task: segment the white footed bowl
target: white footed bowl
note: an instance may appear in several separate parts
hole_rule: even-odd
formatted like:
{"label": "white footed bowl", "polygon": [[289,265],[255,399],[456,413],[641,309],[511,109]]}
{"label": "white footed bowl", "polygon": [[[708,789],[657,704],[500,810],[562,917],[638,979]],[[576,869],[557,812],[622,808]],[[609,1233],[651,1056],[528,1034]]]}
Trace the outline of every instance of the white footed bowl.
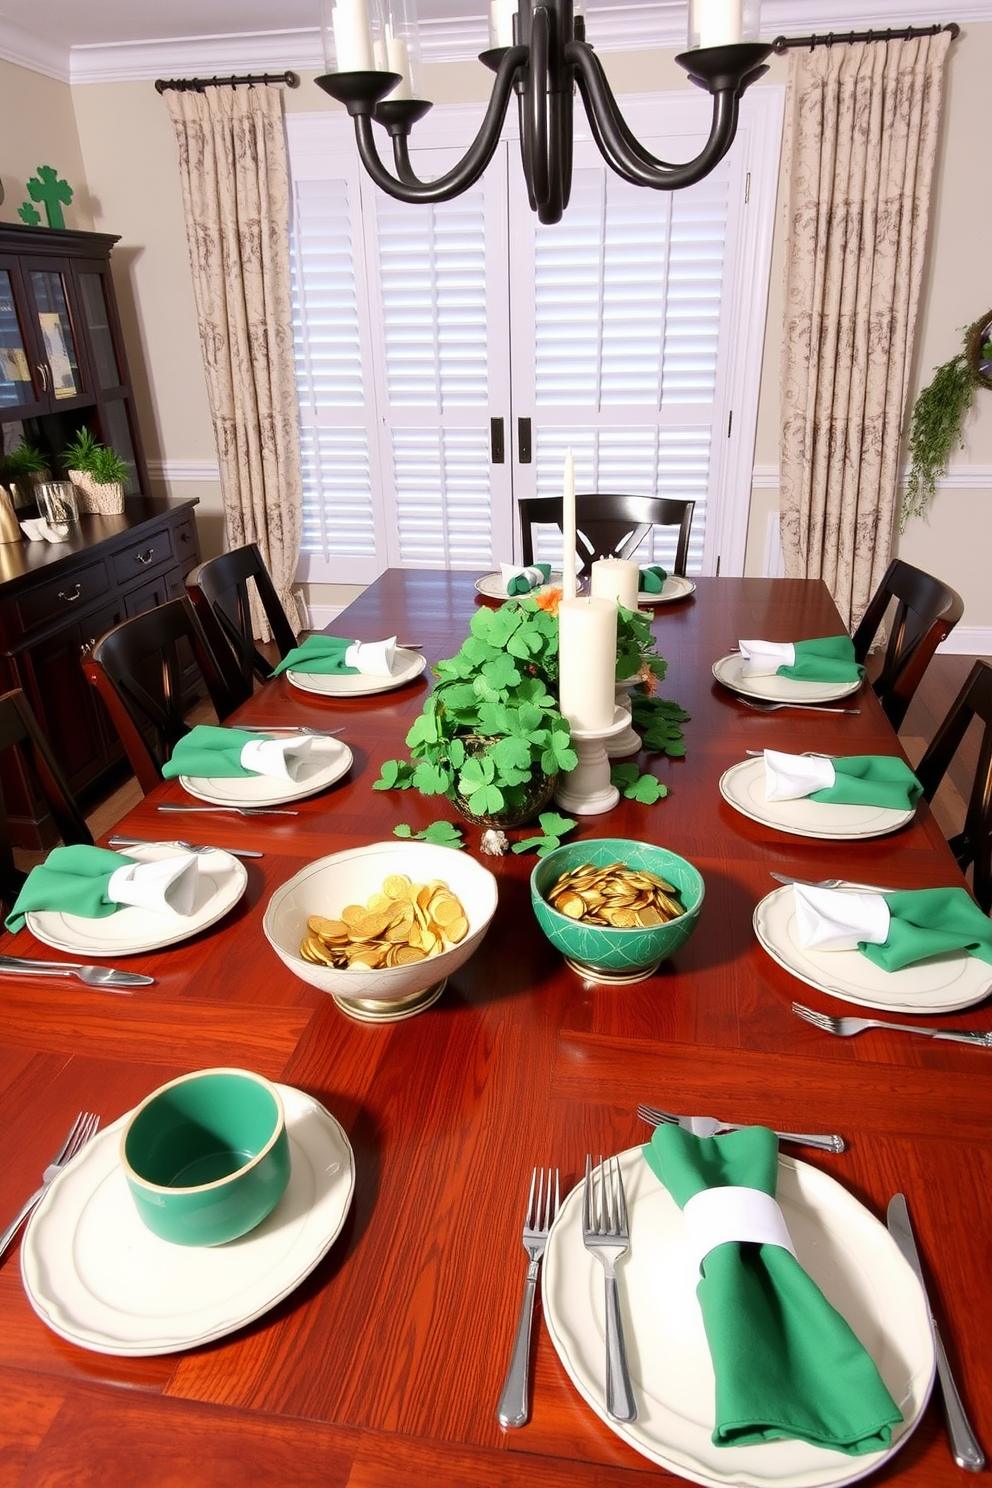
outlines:
{"label": "white footed bowl", "polygon": [[[274,892],[265,912],[262,926],[270,944],[287,967],[305,981],[334,996],[347,1012],[357,1003],[367,1010],[359,1015],[372,1022],[396,1017],[388,1005],[402,1003],[412,1013],[429,1004],[416,1002],[418,995],[436,988],[471,956],[487,931],[498,901],[495,876],[463,851],[420,842],[382,842],[333,854],[311,863]],[[365,904],[391,874],[404,874],[417,884],[441,879],[461,901],[470,927],[464,939],[452,949],[407,966],[358,970],[341,970],[308,962],[298,952],[311,914],[337,918],[346,904]]]}

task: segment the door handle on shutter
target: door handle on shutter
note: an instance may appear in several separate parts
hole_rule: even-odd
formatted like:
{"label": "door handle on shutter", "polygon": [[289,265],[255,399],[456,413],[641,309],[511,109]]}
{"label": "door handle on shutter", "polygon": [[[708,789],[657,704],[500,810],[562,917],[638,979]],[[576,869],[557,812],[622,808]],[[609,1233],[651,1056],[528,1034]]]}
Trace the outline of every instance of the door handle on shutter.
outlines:
{"label": "door handle on shutter", "polygon": [[491,421],[491,460],[493,464],[505,463],[504,430],[504,421],[502,417],[493,417]]}
{"label": "door handle on shutter", "polygon": [[522,417],[518,419],[518,459],[520,463],[532,463],[532,442],[531,419]]}

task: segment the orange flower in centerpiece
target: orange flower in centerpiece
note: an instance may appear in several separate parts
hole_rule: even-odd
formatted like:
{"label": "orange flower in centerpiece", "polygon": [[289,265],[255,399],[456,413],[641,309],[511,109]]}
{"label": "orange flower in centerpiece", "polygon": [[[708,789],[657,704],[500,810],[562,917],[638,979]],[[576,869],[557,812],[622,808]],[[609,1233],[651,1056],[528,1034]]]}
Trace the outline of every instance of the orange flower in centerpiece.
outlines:
{"label": "orange flower in centerpiece", "polygon": [[655,674],[648,663],[645,660],[641,665],[637,674],[639,682],[643,684],[648,696],[652,696],[656,693],[657,685],[657,678]]}
{"label": "orange flower in centerpiece", "polygon": [[540,609],[553,616],[557,616],[563,592],[560,587],[553,587],[534,595],[535,602]]}

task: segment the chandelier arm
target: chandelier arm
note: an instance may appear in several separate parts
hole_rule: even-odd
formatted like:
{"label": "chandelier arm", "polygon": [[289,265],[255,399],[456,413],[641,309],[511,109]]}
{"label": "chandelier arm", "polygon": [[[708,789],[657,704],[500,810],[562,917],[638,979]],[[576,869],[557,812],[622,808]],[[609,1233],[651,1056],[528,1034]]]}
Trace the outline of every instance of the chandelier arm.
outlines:
{"label": "chandelier arm", "polygon": [[433,181],[425,182],[416,176],[410,163],[405,134],[396,129],[390,131],[393,135],[393,150],[398,176],[394,177],[380,158],[375,141],[370,112],[355,113],[355,130],[360,158],[371,179],[390,196],[407,203],[434,203],[452,199],[473,185],[489,165],[497,147],[515,76],[520,66],[527,62],[528,48],[515,46],[506,49],[500,61],[487,111],[476,137],[459,163],[448,172]]}
{"label": "chandelier arm", "polygon": [[566,47],[566,60],[574,65],[579,76],[583,99],[598,145],[601,136],[606,148],[603,156],[626,180],[657,189],[676,189],[693,184],[707,175],[727,152],[735,136],[739,115],[739,87],[721,87],[713,91],[713,117],[709,137],[696,159],[674,166],[654,157],[636,141],[623,120],[595,54],[584,42],[570,41]]}

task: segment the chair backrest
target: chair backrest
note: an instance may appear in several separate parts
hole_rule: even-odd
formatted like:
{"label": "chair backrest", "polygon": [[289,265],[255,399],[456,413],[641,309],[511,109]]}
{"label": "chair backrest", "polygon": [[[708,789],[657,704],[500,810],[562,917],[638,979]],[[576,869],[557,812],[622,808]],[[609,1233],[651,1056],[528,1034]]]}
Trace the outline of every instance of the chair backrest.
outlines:
{"label": "chair backrest", "polygon": [[83,670],[102,698],[117,729],[140,787],[146,794],[161,781],[161,766],[189,728],[184,717],[187,705],[184,686],[191,661],[195,663],[220,722],[250,696],[250,686],[246,686],[229,656],[221,656],[210,644],[187,595],[122,622],[98,640],[83,661]]}
{"label": "chair backrest", "polygon": [[895,601],[896,605],[882,668],[872,686],[894,728],[900,728],[910,702],[936,649],[959,621],[963,612],[963,601],[954,590],[930,575],[896,558],[890,564],[853,637],[856,659],[864,662],[890,604]]}
{"label": "chair backrest", "polygon": [[186,578],[187,588],[201,621],[206,622],[206,612],[210,614],[234,652],[242,676],[251,688],[253,675],[267,681],[272,675],[272,666],[255,646],[250,607],[250,590],[252,586],[266,616],[282,659],[297,645],[296,637],[256,544],[252,543],[235,549],[203,563]]}
{"label": "chair backrest", "polygon": [[[694,501],[660,497],[601,493],[576,495],[577,550],[581,561],[580,577],[588,575],[595,560],[602,557],[629,558],[654,526],[679,526],[673,573],[685,576]],[[533,524],[562,524],[562,497],[526,498],[518,501],[521,532],[523,563],[533,564]]]}
{"label": "chair backrest", "polygon": [[[17,689],[0,696],[0,753],[15,748],[45,800],[62,841],[67,844],[92,844],[93,838],[47,741],[23,692]],[[0,898],[7,913],[17,897],[26,874],[15,866],[6,812],[0,799]]]}
{"label": "chair backrest", "polygon": [[949,845],[963,871],[973,864],[973,895],[986,913],[992,912],[992,664],[980,659],[975,665],[915,771],[924,789],[925,800],[932,800],[973,719],[977,717],[984,723],[977,766],[967,806],[963,831],[950,839]]}

